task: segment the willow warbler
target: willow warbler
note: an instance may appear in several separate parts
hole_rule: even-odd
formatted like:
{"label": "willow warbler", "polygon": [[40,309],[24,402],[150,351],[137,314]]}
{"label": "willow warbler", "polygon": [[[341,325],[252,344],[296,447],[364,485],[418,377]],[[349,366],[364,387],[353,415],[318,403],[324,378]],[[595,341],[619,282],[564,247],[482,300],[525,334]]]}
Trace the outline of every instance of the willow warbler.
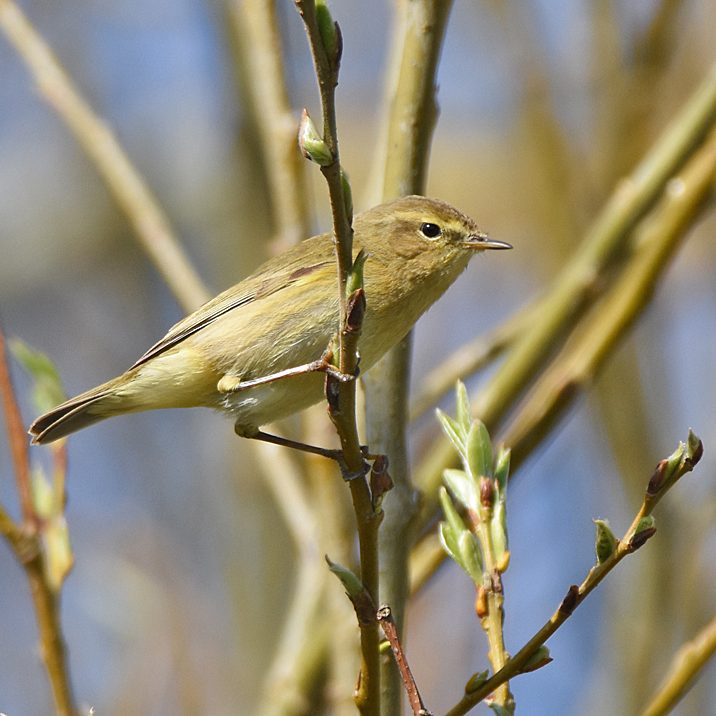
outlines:
{"label": "willow warbler", "polygon": [[[125,373],[62,404],[36,419],[29,430],[34,443],[49,443],[103,419],[124,413],[163,408],[206,406],[228,412],[236,422],[237,433],[250,435],[260,426],[296,412],[322,399],[322,377],[316,373],[294,375],[243,390],[241,384],[318,360],[337,331],[339,306],[332,234],[326,233],[306,240],[262,265],[256,272],[176,324]],[[367,304],[359,345],[361,370],[366,370],[403,338],[419,318],[456,279],[476,251],[511,248],[509,244],[493,240],[480,231],[474,221],[445,202],[418,196],[408,196],[376,207],[354,217],[354,253],[362,249],[368,254],[364,269],[364,285]]]}

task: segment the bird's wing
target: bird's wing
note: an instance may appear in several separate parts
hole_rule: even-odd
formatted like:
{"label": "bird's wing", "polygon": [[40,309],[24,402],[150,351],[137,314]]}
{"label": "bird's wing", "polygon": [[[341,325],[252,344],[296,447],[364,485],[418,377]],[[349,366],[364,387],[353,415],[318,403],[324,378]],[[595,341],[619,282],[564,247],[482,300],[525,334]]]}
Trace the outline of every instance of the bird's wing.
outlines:
{"label": "bird's wing", "polygon": [[270,261],[262,270],[222,293],[173,326],[166,335],[137,360],[130,370],[143,364],[201,330],[229,312],[260,299],[273,294],[294,284],[300,279],[310,275],[323,268],[333,264],[332,260],[304,266],[289,265],[282,270],[274,271]]}

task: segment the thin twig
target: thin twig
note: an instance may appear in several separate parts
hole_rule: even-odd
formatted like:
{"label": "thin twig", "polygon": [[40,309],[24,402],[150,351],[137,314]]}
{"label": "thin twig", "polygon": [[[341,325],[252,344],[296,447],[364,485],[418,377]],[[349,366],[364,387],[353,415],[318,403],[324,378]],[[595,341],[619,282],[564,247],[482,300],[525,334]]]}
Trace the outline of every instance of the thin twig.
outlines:
{"label": "thin twig", "polygon": [[[331,163],[320,168],[328,185],[333,222],[340,306],[339,347],[339,370],[345,374],[355,374],[357,367],[357,347],[362,321],[362,311],[355,322],[351,320],[352,308],[363,299],[362,292],[356,292],[349,298],[346,294],[347,279],[353,265],[352,248],[352,228],[344,194],[338,145],[335,102],[335,88],[337,84],[342,42],[338,26],[334,25],[334,45],[331,57],[322,37],[316,15],[316,4],[311,0],[296,0],[296,6],[303,20],[311,49],[320,92],[323,120],[323,139],[333,159]],[[340,439],[347,470],[357,476],[348,481],[356,518],[359,545],[360,577],[366,590],[375,602],[378,598],[378,532],[381,516],[374,508],[369,486],[364,473],[364,462],[356,425],[355,381],[344,383],[333,381],[328,377],[326,383],[329,400],[329,412]],[[362,714],[378,714],[380,687],[379,635],[377,623],[359,623],[361,635],[361,673],[355,695],[355,702]]]}
{"label": "thin twig", "polygon": [[32,499],[32,491],[27,437],[12,383],[4,334],[0,326],[0,391],[2,398],[5,417],[7,435],[12,457],[16,482],[25,529],[33,529],[38,525]]}
{"label": "thin twig", "polygon": [[692,443],[691,436],[687,444],[680,444],[678,464],[669,469],[667,459],[660,461],[647,487],[642,504],[622,540],[618,541],[610,555],[591,569],[580,585],[571,585],[560,605],[550,618],[517,653],[509,659],[503,668],[472,690],[466,692],[457,704],[447,712],[446,716],[462,716],[490,695],[500,686],[529,668],[529,663],[539,649],[562,625],[582,602],[625,557],[638,549],[655,534],[656,529],[645,521],[652,513],[657,504],[681,477],[692,470],[699,461],[703,452],[703,446],[697,438]]}
{"label": "thin twig", "polygon": [[389,605],[382,605],[377,612],[377,619],[389,643],[404,685],[409,704],[415,716],[430,716],[430,712],[426,708],[411,671],[401,644],[399,634]]}
{"label": "thin twig", "polygon": [[693,685],[716,651],[716,617],[694,637],[683,645],[674,656],[663,682],[654,696],[642,713],[642,716],[664,716],[670,713],[676,705]]}
{"label": "thin twig", "polygon": [[4,508],[0,508],[0,531],[6,538],[16,558],[25,571],[29,583],[38,625],[42,657],[49,677],[57,716],[77,716],[78,712],[72,690],[65,644],[60,622],[58,596],[51,587],[45,567],[46,556],[40,541],[40,522],[35,511],[31,494],[29,459],[27,453],[27,439],[9,372],[4,334],[0,328],[0,385],[9,441],[13,455],[18,491],[20,495],[25,526],[21,529],[17,526]]}
{"label": "thin twig", "polygon": [[142,246],[184,309],[189,313],[210,298],[208,292],[183,251],[171,228],[168,220],[144,181],[130,161],[107,125],[96,115],[65,72],[45,41],[12,0],[0,0],[0,26],[26,64],[43,96],[66,124],[99,171],[115,199],[130,220]]}

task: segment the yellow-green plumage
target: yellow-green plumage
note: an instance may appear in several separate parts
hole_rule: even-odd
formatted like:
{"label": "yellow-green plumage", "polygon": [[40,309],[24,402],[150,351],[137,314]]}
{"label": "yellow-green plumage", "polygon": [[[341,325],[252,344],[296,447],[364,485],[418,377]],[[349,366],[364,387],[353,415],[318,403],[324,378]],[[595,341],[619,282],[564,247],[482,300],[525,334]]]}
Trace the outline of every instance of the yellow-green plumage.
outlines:
{"label": "yellow-green plumage", "polygon": [[[311,238],[263,264],[256,272],[173,326],[164,338],[143,355],[126,373],[63,404],[37,419],[29,429],[35,443],[51,442],[102,419],[124,413],[161,408],[205,406],[229,411],[243,432],[296,412],[322,399],[322,377],[317,374],[294,376],[245,390],[225,392],[226,387],[308,363],[320,357],[338,328],[337,276],[332,235],[324,234]],[[414,196],[381,205],[354,217],[354,255],[363,248],[368,255],[363,274],[367,306],[360,343],[361,368],[364,372],[407,333],[422,313],[439,298],[465,267],[475,250],[509,247],[486,238],[472,220],[442,201]]]}

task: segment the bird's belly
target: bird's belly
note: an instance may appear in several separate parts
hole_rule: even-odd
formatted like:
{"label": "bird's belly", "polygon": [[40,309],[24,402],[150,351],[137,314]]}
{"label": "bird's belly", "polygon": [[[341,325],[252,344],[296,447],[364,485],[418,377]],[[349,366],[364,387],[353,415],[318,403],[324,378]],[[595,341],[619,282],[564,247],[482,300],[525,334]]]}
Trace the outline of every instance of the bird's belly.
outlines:
{"label": "bird's belly", "polygon": [[281,378],[269,384],[225,394],[219,400],[219,408],[231,414],[238,425],[258,427],[290,415],[306,408],[322,400],[324,379],[322,373]]}

